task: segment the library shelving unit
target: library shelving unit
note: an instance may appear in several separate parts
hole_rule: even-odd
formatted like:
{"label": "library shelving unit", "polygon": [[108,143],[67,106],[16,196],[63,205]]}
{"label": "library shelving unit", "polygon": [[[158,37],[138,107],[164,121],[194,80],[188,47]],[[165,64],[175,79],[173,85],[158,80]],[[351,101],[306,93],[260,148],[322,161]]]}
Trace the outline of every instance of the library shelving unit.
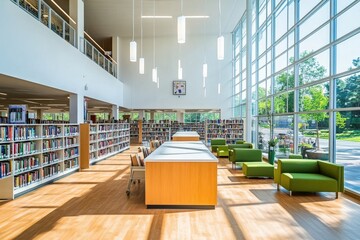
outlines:
{"label": "library shelving unit", "polygon": [[173,122],[171,126],[171,136],[172,136],[178,131],[193,131],[197,132],[200,136],[200,140],[203,141],[205,141],[205,122],[200,122],[186,123],[182,123],[175,121],[177,122]]}
{"label": "library shelving unit", "polygon": [[0,124],[0,199],[11,199],[35,188],[53,181],[53,180],[75,171],[79,168],[79,126],[71,124],[28,124],[24,125]]}
{"label": "library shelving unit", "polygon": [[171,122],[167,120],[163,120],[158,122],[156,122],[153,120],[149,120],[147,121],[143,121],[142,124],[142,142],[149,142],[152,140],[169,141],[171,136],[170,137],[171,131]]}
{"label": "library shelving unit", "polygon": [[209,146],[210,144],[211,139],[218,138],[222,138],[226,139],[227,144],[233,144],[238,140],[243,140],[244,136],[244,124],[242,119],[236,119],[232,120],[208,120],[206,124],[206,141]]}
{"label": "library shelving unit", "polygon": [[80,168],[83,169],[88,168],[90,164],[93,164],[99,161],[103,160],[108,157],[114,155],[127,149],[129,149],[130,145],[130,123],[103,123],[99,124],[80,124],[81,147],[80,151],[81,153]]}
{"label": "library shelving unit", "polygon": [[139,143],[139,121],[133,120],[135,121],[131,121],[130,126],[130,142],[133,143]]}

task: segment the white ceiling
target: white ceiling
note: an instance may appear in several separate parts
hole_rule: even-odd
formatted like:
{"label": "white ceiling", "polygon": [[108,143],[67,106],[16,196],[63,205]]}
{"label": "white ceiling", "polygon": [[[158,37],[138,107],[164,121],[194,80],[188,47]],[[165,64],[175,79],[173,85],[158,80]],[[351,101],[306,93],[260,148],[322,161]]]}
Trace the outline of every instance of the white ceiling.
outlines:
{"label": "white ceiling", "polygon": [[[85,0],[85,29],[93,38],[98,39],[108,38],[114,36],[128,38],[132,37],[132,0]],[[218,0],[183,0],[183,14],[186,16],[199,16],[208,15],[209,19],[187,19],[187,34],[200,34],[213,35],[219,33],[219,4]],[[158,19],[155,21],[156,31],[156,36],[169,36],[177,34],[177,17],[181,15],[181,0],[155,0],[155,15],[169,15],[174,17],[171,19]],[[221,0],[221,10],[222,32],[227,33],[232,31],[244,12],[246,0]],[[135,0],[135,38],[140,37],[140,26],[141,0]],[[143,19],[143,37],[153,37],[153,19]],[[154,0],[143,0],[143,15],[154,15]]]}

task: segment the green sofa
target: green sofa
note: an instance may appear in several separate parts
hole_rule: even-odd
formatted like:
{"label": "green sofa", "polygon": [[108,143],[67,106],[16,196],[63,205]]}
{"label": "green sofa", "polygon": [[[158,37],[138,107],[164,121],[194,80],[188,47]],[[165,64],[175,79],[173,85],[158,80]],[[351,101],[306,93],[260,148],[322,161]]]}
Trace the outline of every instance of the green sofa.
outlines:
{"label": "green sofa", "polygon": [[220,146],[225,146],[226,144],[226,140],[224,139],[211,139],[211,150],[212,152],[216,152],[217,151],[217,147]]}
{"label": "green sofa", "polygon": [[344,167],[340,165],[322,161],[320,160],[313,160],[279,159],[277,169],[274,170],[274,182],[277,183],[277,187],[278,191],[280,185],[289,191],[290,197],[293,191],[310,192],[336,192],[336,198],[338,198],[338,192],[344,192]]}
{"label": "green sofa", "polygon": [[227,145],[229,149],[230,150],[236,148],[251,148],[251,149],[253,148],[253,144],[252,143],[244,142],[246,143],[238,144],[229,144]]}
{"label": "green sofa", "polygon": [[229,160],[232,164],[232,168],[238,162],[261,162],[262,160],[262,154],[261,150],[257,149],[243,148],[236,148],[229,150]]}

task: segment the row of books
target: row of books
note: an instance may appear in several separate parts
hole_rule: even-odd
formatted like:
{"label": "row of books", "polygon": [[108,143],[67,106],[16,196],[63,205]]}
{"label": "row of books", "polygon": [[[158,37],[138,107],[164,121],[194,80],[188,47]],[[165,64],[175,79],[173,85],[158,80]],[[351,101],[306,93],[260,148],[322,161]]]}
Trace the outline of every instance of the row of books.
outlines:
{"label": "row of books", "polygon": [[0,159],[5,159],[10,158],[10,157],[12,154],[12,149],[11,144],[1,144],[0,147]]}
{"label": "row of books", "polygon": [[60,126],[51,125],[47,126],[48,125],[44,126],[43,127],[43,135],[44,137],[51,136],[51,137],[56,136],[60,136],[62,135],[61,128]]}
{"label": "row of books", "polygon": [[67,170],[77,167],[78,167],[78,158],[72,158],[74,159],[65,160],[64,163],[64,169]]}
{"label": "row of books", "polygon": [[62,139],[47,139],[49,140],[44,140],[43,143],[43,149],[46,150],[62,148],[63,144],[63,143]]}
{"label": "row of books", "polygon": [[5,177],[11,175],[11,163],[8,161],[3,161],[1,162],[0,163],[0,179]]}
{"label": "row of books", "polygon": [[19,188],[24,187],[31,184],[39,181],[40,179],[40,172],[39,170],[35,170],[30,172],[29,172],[18,175],[14,177],[14,187],[15,189]]}
{"label": "row of books", "polygon": [[5,141],[3,142],[8,141],[9,141],[13,139],[12,136],[13,132],[12,130],[12,126],[0,126],[0,142]]}
{"label": "row of books", "polygon": [[61,170],[60,164],[56,164],[46,167],[43,168],[43,178],[47,178],[58,174],[62,171]]}
{"label": "row of books", "polygon": [[13,155],[16,156],[20,156],[30,154],[32,154],[38,151],[36,147],[36,142],[32,141],[30,142],[24,142],[14,143],[13,146]]}
{"label": "row of books", "polygon": [[40,161],[38,157],[28,157],[26,158],[16,159],[16,161],[14,161],[14,167],[15,173],[18,173],[33,169],[34,168],[39,167],[40,163]]}
{"label": "row of books", "polygon": [[76,147],[72,148],[66,149],[64,151],[64,158],[69,158],[75,156],[79,155],[78,154],[78,148]]}
{"label": "row of books", "polygon": [[15,141],[20,140],[25,140],[29,139],[38,138],[38,135],[36,131],[36,127],[34,126],[29,127],[21,126],[15,126],[14,129],[14,139]]}
{"label": "row of books", "polygon": [[79,131],[79,127],[77,126],[65,126],[64,129],[64,135],[67,136],[71,136],[78,135]]}
{"label": "row of books", "polygon": [[50,153],[43,154],[43,162],[44,164],[48,164],[52,162],[56,162],[59,158],[59,156],[58,152],[48,152]]}

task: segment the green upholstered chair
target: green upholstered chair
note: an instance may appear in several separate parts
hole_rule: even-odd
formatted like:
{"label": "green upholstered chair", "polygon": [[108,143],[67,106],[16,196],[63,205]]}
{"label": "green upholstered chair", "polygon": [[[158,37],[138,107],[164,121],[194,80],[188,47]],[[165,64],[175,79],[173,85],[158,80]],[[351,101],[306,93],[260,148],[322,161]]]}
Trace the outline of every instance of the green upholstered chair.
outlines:
{"label": "green upholstered chair", "polygon": [[302,155],[300,154],[289,154],[288,158],[291,159],[303,159]]}
{"label": "green upholstered chair", "polygon": [[232,167],[236,166],[236,163],[241,162],[239,163],[246,162],[261,162],[262,160],[262,154],[261,150],[257,149],[243,148],[236,148],[229,150],[229,160],[232,164]]}
{"label": "green upholstered chair", "polygon": [[217,147],[217,157],[228,157],[229,155],[229,153],[228,146],[226,145],[221,146],[223,145]]}
{"label": "green upholstered chair", "polygon": [[220,146],[225,146],[226,144],[226,140],[224,139],[211,139],[211,150],[212,152],[216,152],[217,151],[217,147]]}
{"label": "green upholstered chair", "polygon": [[344,166],[319,160],[291,159],[279,159],[277,167],[274,171],[274,181],[277,185],[278,191],[280,185],[289,191],[290,197],[293,191],[306,192],[336,192],[336,198],[338,198],[338,192],[344,192]]}

